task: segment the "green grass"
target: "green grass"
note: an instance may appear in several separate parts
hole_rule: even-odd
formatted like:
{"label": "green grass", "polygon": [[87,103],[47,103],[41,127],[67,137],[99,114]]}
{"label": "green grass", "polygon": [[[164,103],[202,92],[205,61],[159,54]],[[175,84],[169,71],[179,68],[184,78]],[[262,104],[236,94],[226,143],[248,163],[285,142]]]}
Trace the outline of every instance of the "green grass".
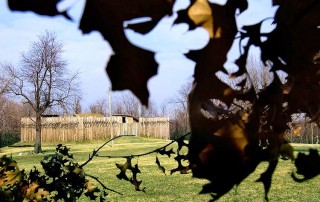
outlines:
{"label": "green grass", "polygon": [[292,143],[294,144],[290,144],[295,148],[293,149],[297,152],[304,152],[309,151],[310,147],[312,149],[318,149],[316,150],[320,151],[320,144],[304,144]]}
{"label": "green grass", "polygon": [[[167,201],[187,202],[192,201],[209,201],[210,195],[199,195],[201,188],[208,181],[192,178],[191,174],[181,175],[177,173],[170,175],[168,171],[166,176],[158,169],[155,163],[155,155],[153,154],[133,159],[132,164],[138,163],[141,171],[138,175],[138,179],[143,181],[141,187],[146,187],[146,192],[136,192],[130,183],[116,178],[119,172],[114,163],[124,164],[126,160],[117,158],[118,159],[94,158],[85,168],[85,172],[98,177],[108,187],[124,194],[120,195],[109,191],[108,201],[135,201],[139,202],[160,201],[166,202]],[[273,179],[273,183],[269,195],[270,201],[305,201],[312,202],[320,201],[320,194],[319,190],[320,184],[320,176],[303,183],[296,183],[291,179],[290,174],[294,169],[294,165],[289,161],[280,160],[279,164],[275,172]],[[170,141],[163,140],[132,137],[125,137],[114,141],[114,147],[107,145],[98,154],[105,155],[127,155],[144,153],[160,147],[168,143]],[[262,184],[254,182],[266,168],[267,163],[263,163],[258,166],[258,169],[239,185],[237,189],[234,189],[218,200],[222,202],[237,201],[252,201],[256,202],[263,201],[263,195],[264,193]],[[10,155],[17,161],[20,168],[29,170],[35,166],[41,168],[40,161],[45,155],[52,154],[55,150],[55,143],[44,143],[43,146],[44,153],[35,155],[29,153],[34,149],[30,146],[25,147],[10,147],[2,148],[0,155]],[[64,143],[71,148],[70,152],[80,164],[86,161],[90,153],[104,143],[103,141],[81,143],[73,142]],[[177,166],[175,160],[159,156],[162,165],[169,171]],[[295,149],[301,151],[306,151],[309,145],[294,145]],[[88,201],[87,197],[82,197],[78,200],[82,202]],[[20,146],[24,143],[19,143]]]}

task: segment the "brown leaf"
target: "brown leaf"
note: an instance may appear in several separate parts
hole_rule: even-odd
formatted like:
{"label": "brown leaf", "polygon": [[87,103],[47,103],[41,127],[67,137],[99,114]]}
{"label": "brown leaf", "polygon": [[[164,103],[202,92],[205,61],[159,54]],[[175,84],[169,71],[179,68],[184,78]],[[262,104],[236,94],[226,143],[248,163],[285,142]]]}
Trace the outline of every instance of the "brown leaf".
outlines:
{"label": "brown leaf", "polygon": [[[195,24],[195,25],[199,25],[201,26],[209,32],[210,38],[213,38],[214,36],[213,21],[212,11],[208,1],[206,0],[196,0],[194,4],[189,8],[188,13],[188,14],[190,18]],[[217,37],[215,38],[219,38],[221,37]]]}
{"label": "brown leaf", "polygon": [[156,163],[159,169],[165,174],[165,169],[161,164],[157,156],[156,157]]}
{"label": "brown leaf", "polygon": [[62,12],[59,12],[57,9],[57,4],[62,0],[8,0],[8,4],[10,9],[14,11],[32,11],[38,14],[43,15],[54,16],[58,15],[62,15],[68,19],[71,20],[71,18],[67,13],[66,11]]}
{"label": "brown leaf", "polygon": [[307,0],[302,2],[298,0],[286,0],[277,2],[280,6],[275,19],[277,26],[276,28],[262,48],[262,56],[264,60],[271,60],[274,64],[274,68],[283,69],[289,74],[288,80],[290,88],[290,92],[285,95],[285,99],[288,103],[290,113],[303,112],[307,113],[314,120],[319,119],[320,100],[320,96],[318,92],[320,91],[320,76],[318,73],[320,69],[320,64],[315,61],[315,57],[319,51],[320,41],[320,30],[318,27],[320,19],[319,11],[320,7],[320,4],[318,0]]}
{"label": "brown leaf", "polygon": [[37,201],[41,202],[42,201],[47,201],[46,199],[50,198],[50,193],[43,188],[41,188],[37,182],[32,182],[28,187],[26,191],[25,199],[23,200]]}
{"label": "brown leaf", "polygon": [[0,158],[0,187],[4,190],[6,190],[7,189],[12,191],[16,189],[19,184],[20,184],[22,180],[22,176],[20,172],[19,168],[16,161],[11,158],[7,157],[5,155]]}
{"label": "brown leaf", "polygon": [[124,90],[129,89],[137,96],[144,105],[148,105],[148,101],[149,93],[147,87],[147,82],[152,76],[156,75],[158,66],[154,58],[154,53],[137,47],[131,44],[125,37],[123,23],[126,20],[142,17],[151,17],[151,22],[141,24],[138,26],[131,26],[130,28],[145,32],[150,31],[162,17],[171,13],[173,2],[165,0],[152,0],[154,1],[136,0],[134,1],[128,0],[106,1],[94,0],[86,1],[85,9],[80,24],[80,28],[85,34],[95,30],[99,31],[110,44],[114,52],[109,61],[107,68],[107,72],[111,81],[113,90]]}
{"label": "brown leaf", "polygon": [[117,168],[120,169],[120,173],[117,176],[118,179],[123,179],[129,181],[129,179],[127,175],[126,176],[126,171],[129,170],[133,170],[134,168],[132,167],[131,160],[132,158],[129,157],[125,163],[126,164],[120,164],[116,163]]}
{"label": "brown leaf", "polygon": [[142,179],[141,181],[137,180],[137,174],[140,173],[141,173],[138,167],[138,165],[137,163],[134,167],[134,168],[131,169],[132,173],[132,177],[129,181],[135,186],[135,190],[138,191],[139,191],[145,192],[145,188],[147,187],[145,187],[141,189],[140,186],[142,182]]}
{"label": "brown leaf", "polygon": [[89,197],[90,200],[95,200],[98,196],[95,195],[95,193],[99,193],[101,191],[89,181],[87,180],[85,184],[85,186],[86,190],[84,194],[85,194],[85,196]]}
{"label": "brown leaf", "polygon": [[170,150],[166,150],[165,148],[158,151],[158,153],[162,155],[167,155],[170,159],[171,155],[171,154],[175,154],[175,152],[174,152],[172,147]]}

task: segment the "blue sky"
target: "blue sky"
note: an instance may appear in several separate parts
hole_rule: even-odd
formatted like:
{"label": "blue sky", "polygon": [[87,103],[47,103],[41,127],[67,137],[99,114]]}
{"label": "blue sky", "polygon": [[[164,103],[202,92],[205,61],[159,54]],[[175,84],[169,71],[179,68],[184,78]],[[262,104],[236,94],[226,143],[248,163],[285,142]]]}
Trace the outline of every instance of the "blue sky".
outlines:
{"label": "blue sky", "polygon": [[[79,69],[81,73],[80,80],[82,84],[83,94],[83,99],[82,104],[86,107],[97,99],[106,98],[110,82],[105,72],[105,68],[112,51],[109,45],[97,31],[84,36],[78,28],[79,22],[85,2],[84,0],[68,0],[58,6],[67,7],[71,4],[72,8],[69,12],[72,17],[75,21],[71,22],[62,17],[46,17],[37,15],[30,12],[25,13],[9,11],[5,1],[0,1],[0,62],[8,61],[18,66],[19,63],[20,53],[29,49],[31,43],[36,40],[38,36],[46,30],[53,30],[57,34],[58,40],[64,44],[64,57],[68,62],[68,68],[73,69]],[[156,60],[159,64],[158,75],[150,79],[148,86],[151,96],[151,100],[159,105],[167,98],[172,97],[186,81],[191,80],[195,64],[183,56],[187,51],[203,47],[208,42],[208,35],[202,28],[188,33],[186,24],[180,24],[173,27],[170,26],[176,15],[164,17],[162,24],[145,37],[130,30],[126,30],[127,37],[136,45],[157,52],[156,56]],[[250,10],[243,15],[238,23],[240,27],[245,24],[251,24],[273,14],[276,8],[271,6],[271,0],[248,0]],[[188,5],[190,0],[178,0],[177,4],[174,8],[175,11]],[[230,53],[230,59],[231,63],[237,57],[236,53]],[[169,43],[163,45],[162,41],[168,41]],[[211,2],[216,2],[219,0],[208,0]],[[220,1],[220,4],[225,4],[224,0]],[[252,5],[255,9],[250,8]]]}
{"label": "blue sky", "polygon": [[[93,32],[84,36],[78,28],[79,22],[84,5],[84,0],[78,0],[69,12],[75,21],[71,22],[62,17],[46,17],[37,15],[30,12],[25,13],[19,12],[12,12],[7,8],[6,1],[0,1],[0,62],[8,61],[18,66],[21,52],[28,50],[32,42],[36,40],[38,36],[46,30],[54,30],[58,38],[64,45],[64,57],[68,62],[68,68],[73,69],[79,69],[81,73],[80,78],[83,89],[83,105],[86,106],[98,99],[106,97],[110,83],[108,78],[105,72],[105,68],[112,51],[109,45],[98,32]],[[161,62],[157,77],[152,78],[148,84],[149,91],[151,92],[151,100],[159,104],[166,98],[172,97],[186,80],[191,79],[194,67],[194,63],[185,59],[181,54],[178,58],[173,54],[168,53],[163,55],[165,59]]]}

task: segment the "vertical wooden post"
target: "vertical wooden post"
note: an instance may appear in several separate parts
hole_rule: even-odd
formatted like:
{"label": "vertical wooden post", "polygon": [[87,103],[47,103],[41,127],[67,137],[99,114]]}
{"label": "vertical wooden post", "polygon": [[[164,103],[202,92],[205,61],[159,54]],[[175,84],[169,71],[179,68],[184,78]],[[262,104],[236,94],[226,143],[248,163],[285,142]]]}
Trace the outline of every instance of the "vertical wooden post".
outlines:
{"label": "vertical wooden post", "polygon": [[82,117],[78,117],[78,127],[79,139],[80,141],[84,141],[84,132],[83,129],[84,131],[83,118]]}
{"label": "vertical wooden post", "polygon": [[313,128],[314,124],[313,123],[309,124],[311,125],[311,144],[313,144],[313,138],[314,132]]}
{"label": "vertical wooden post", "polygon": [[[109,108],[109,113],[111,125],[111,131],[110,138],[112,139],[113,137],[113,130],[112,123],[113,125],[112,120],[112,110],[111,95],[111,87],[109,86],[108,94]],[[111,142],[111,146],[113,146],[114,142],[112,141]]]}

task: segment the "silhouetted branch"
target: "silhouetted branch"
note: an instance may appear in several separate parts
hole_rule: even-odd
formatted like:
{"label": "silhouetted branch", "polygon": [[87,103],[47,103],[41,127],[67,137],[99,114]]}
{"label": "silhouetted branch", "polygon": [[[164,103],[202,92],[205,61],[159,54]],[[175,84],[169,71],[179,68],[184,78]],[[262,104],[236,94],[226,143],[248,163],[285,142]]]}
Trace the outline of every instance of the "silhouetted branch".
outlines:
{"label": "silhouetted branch", "polygon": [[96,151],[95,155],[98,157],[109,158],[132,158],[144,156],[154,153],[156,153],[172,144],[180,140],[185,138],[187,136],[191,134],[192,133],[188,133],[186,134],[175,140],[174,140],[167,144],[161,147],[145,153],[133,155],[121,156],[115,156],[105,155],[101,155],[99,156]]}
{"label": "silhouetted branch", "polygon": [[121,135],[116,137],[115,137],[109,140],[100,146],[97,150],[93,150],[92,155],[89,154],[89,159],[81,165],[80,164],[80,168],[82,168],[86,165],[96,156],[97,156],[97,154],[99,151],[101,149],[106,145],[116,139],[124,137],[130,137],[135,135]]}
{"label": "silhouetted branch", "polygon": [[106,187],[98,178],[98,177],[93,176],[89,174],[84,174],[87,176],[94,179],[95,180],[106,190],[107,190],[111,191],[120,195],[124,195],[123,194],[119,192],[112,189]]}

